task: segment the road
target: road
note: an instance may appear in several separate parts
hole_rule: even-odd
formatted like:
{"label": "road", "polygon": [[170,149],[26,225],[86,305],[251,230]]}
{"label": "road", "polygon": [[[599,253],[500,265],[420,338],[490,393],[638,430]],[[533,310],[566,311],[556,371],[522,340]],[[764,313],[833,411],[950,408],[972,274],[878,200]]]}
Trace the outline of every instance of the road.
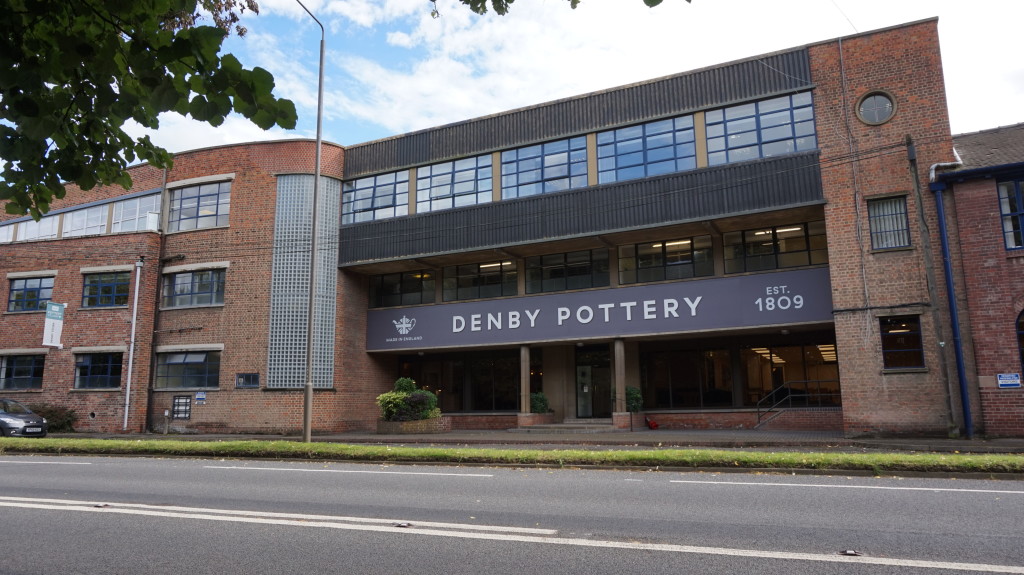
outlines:
{"label": "road", "polygon": [[0,574],[69,574],[456,573],[702,573],[871,574],[1024,573],[1024,547],[1019,542],[1024,510],[1024,486],[1017,482],[964,480],[467,467],[370,465],[340,463],[85,457],[0,456]]}

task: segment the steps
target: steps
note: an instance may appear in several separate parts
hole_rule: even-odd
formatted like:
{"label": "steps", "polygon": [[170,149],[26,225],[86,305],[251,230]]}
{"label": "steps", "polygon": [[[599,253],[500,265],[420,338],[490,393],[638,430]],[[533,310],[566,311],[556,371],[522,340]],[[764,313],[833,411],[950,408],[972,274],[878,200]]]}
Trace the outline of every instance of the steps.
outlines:
{"label": "steps", "polygon": [[613,427],[611,418],[607,419],[566,419],[561,423],[536,425],[532,426],[508,429],[509,432],[516,433],[570,434],[615,433],[629,430],[618,429]]}

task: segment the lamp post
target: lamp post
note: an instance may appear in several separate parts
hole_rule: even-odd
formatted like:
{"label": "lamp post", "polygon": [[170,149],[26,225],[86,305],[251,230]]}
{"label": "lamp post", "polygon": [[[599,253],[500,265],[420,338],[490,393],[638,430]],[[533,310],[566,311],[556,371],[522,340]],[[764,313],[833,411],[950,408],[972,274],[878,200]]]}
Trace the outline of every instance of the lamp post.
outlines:
{"label": "lamp post", "polygon": [[321,29],[321,35],[319,59],[318,97],[314,178],[312,200],[311,239],[306,341],[306,355],[303,414],[303,442],[311,442],[313,401],[313,365],[314,321],[315,317],[318,245],[317,229],[318,225],[317,211],[321,172],[323,96],[325,41],[325,31],[323,25],[300,0],[296,0],[303,9],[311,16]]}

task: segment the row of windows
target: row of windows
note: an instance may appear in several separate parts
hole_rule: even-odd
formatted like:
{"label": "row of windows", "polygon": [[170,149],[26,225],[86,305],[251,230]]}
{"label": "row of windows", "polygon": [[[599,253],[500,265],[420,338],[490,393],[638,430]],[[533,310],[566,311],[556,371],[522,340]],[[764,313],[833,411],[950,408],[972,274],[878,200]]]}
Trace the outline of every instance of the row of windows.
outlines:
{"label": "row of windows", "polygon": [[[597,182],[603,184],[697,169],[697,141],[703,139],[707,145],[707,163],[712,166],[815,149],[817,145],[811,92],[804,92],[705,112],[705,133],[698,134],[693,115],[685,115],[596,133]],[[504,151],[500,153],[501,197],[507,199],[588,187],[587,137],[579,136]],[[489,202],[493,188],[490,156],[481,156],[417,168],[417,213]],[[346,224],[407,215],[409,199],[409,170],[405,170],[343,182],[342,224]]]}
{"label": "row of windows", "polygon": [[[73,237],[158,229],[161,198],[160,194],[152,194],[99,205],[92,206],[42,218],[38,221],[28,220],[0,226],[0,243],[10,242]],[[230,181],[171,189],[169,193],[169,205],[168,232],[227,226],[230,212]]]}
{"label": "row of windows", "polygon": [[[724,237],[726,273],[748,272],[828,263],[823,221],[818,221],[727,233]],[[713,276],[715,272],[711,235],[694,236],[618,246],[618,280],[620,285]],[[610,286],[609,250],[595,249],[528,257],[524,261],[526,294],[604,287]],[[451,301],[513,296],[517,295],[518,271],[513,260],[445,267],[441,279],[442,301]],[[370,308],[434,303],[437,278],[433,271],[420,270],[375,276],[370,279]]]}
{"label": "row of windows", "polygon": [[[198,271],[168,274],[164,274],[162,304],[166,308],[191,306],[218,305],[224,303],[225,269]],[[128,305],[131,275],[129,271],[86,274],[83,279],[83,291],[81,307],[86,308],[115,307]],[[25,312],[44,311],[52,296],[55,277],[49,277],[11,279],[7,312]]]}
{"label": "row of windows", "polygon": [[[216,388],[219,384],[220,351],[192,351],[185,353],[172,353],[158,354],[155,387],[159,389],[170,388]],[[75,354],[75,389],[102,389],[119,388],[121,384],[123,357],[122,353]],[[0,356],[0,390],[12,390],[41,389],[46,355],[36,354],[32,355],[14,355]],[[247,387],[243,381],[240,387]]]}

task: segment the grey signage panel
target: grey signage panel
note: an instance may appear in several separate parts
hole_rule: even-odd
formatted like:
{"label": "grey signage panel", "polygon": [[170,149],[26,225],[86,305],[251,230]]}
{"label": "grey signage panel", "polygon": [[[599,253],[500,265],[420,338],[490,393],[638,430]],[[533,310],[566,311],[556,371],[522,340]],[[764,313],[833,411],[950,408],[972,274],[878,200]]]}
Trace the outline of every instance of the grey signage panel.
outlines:
{"label": "grey signage panel", "polygon": [[596,290],[368,311],[367,351],[443,348],[661,334],[832,321],[831,285],[827,267],[749,275],[643,285],[624,288]]}

